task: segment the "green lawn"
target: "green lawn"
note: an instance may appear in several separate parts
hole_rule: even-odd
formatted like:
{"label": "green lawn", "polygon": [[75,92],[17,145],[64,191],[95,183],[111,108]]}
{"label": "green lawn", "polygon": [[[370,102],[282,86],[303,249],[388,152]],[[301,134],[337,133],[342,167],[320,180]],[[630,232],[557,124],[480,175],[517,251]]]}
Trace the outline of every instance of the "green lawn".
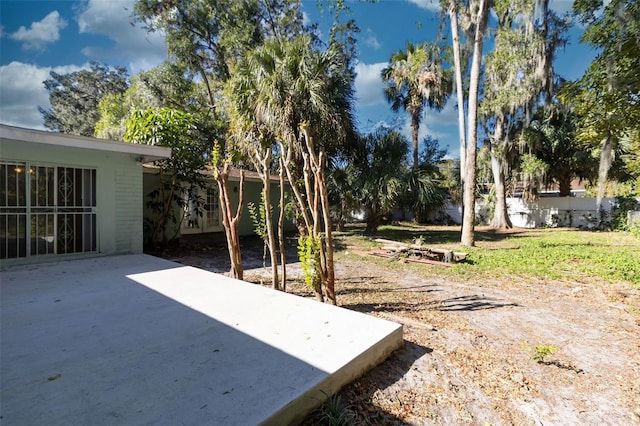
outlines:
{"label": "green lawn", "polygon": [[405,242],[411,242],[420,237],[426,247],[448,248],[469,253],[467,261],[452,268],[429,268],[413,266],[424,275],[456,276],[461,279],[497,279],[516,276],[527,279],[599,283],[627,282],[640,289],[640,240],[629,233],[587,231],[572,229],[542,229],[530,230],[518,229],[505,232],[496,232],[483,227],[476,230],[476,248],[466,248],[459,244],[459,227],[431,227],[405,223],[397,226],[383,226],[375,237],[363,235],[363,226],[353,225],[346,233],[337,233],[337,246],[340,252],[350,247],[368,250],[377,246],[373,238],[382,238]]}

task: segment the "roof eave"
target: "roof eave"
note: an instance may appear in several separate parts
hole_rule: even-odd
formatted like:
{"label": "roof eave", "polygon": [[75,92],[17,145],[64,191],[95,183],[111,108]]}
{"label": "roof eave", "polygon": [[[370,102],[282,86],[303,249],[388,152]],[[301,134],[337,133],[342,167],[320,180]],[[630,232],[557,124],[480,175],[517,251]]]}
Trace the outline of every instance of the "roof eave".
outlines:
{"label": "roof eave", "polygon": [[22,128],[0,124],[0,139],[14,140],[56,146],[100,151],[115,152],[129,154],[137,161],[143,163],[166,159],[171,156],[171,149],[166,147],[153,146],[122,142],[53,132]]}

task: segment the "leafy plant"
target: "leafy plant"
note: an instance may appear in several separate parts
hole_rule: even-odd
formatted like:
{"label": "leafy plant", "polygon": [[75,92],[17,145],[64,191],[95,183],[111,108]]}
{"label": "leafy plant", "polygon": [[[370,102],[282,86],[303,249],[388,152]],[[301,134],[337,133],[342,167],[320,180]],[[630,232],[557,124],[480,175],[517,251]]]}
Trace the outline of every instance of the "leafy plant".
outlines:
{"label": "leafy plant", "polygon": [[354,414],[346,407],[342,403],[340,395],[336,394],[327,399],[323,405],[319,408],[319,415],[321,424],[331,426],[351,426],[357,424]]}
{"label": "leafy plant", "polygon": [[[263,240],[263,266],[266,267],[266,260],[268,244],[268,234],[267,221],[268,219],[265,210],[264,193],[261,193],[261,201],[258,207],[253,203],[248,203],[247,205],[254,228],[254,232]],[[269,218],[272,216],[270,211]]]}
{"label": "leafy plant", "polygon": [[306,285],[315,290],[320,284],[320,273],[319,269],[320,265],[321,236],[314,237],[310,231],[305,235],[300,235],[298,239],[298,254],[302,265],[302,269]]}
{"label": "leafy plant", "polygon": [[533,347],[528,349],[532,352],[531,359],[532,359],[539,363],[544,363],[546,358],[557,351],[557,347],[554,345],[536,345]]}
{"label": "leafy plant", "polygon": [[635,197],[616,197],[616,203],[611,212],[611,218],[609,223],[609,227],[614,230],[618,230],[625,231],[630,230],[627,221],[627,212],[630,211],[636,210],[640,207],[640,203]]}
{"label": "leafy plant", "polygon": [[151,225],[146,231],[145,240],[150,243],[160,240],[165,243],[169,240],[168,225],[171,221],[178,230],[185,208],[193,207],[192,211],[197,212],[200,208],[197,197],[188,197],[190,193],[195,194],[197,188],[203,188],[205,184],[204,176],[200,172],[204,167],[209,148],[204,142],[199,131],[197,120],[190,114],[183,111],[167,108],[152,108],[145,110],[135,110],[126,124],[127,130],[124,136],[125,141],[130,142],[171,148],[171,158],[155,163],[159,181],[158,187],[150,193],[147,205],[153,214]]}

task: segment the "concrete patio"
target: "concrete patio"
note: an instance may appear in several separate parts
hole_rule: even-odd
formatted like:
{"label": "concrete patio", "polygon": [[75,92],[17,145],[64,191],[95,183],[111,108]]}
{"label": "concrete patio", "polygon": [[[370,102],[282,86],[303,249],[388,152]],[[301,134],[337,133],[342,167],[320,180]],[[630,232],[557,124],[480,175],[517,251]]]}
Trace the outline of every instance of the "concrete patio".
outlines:
{"label": "concrete patio", "polygon": [[145,255],[128,255],[97,258],[11,268],[1,272],[0,418],[3,425],[204,425],[295,424],[329,395],[387,357],[402,344],[402,328],[398,324],[232,279],[216,274]]}

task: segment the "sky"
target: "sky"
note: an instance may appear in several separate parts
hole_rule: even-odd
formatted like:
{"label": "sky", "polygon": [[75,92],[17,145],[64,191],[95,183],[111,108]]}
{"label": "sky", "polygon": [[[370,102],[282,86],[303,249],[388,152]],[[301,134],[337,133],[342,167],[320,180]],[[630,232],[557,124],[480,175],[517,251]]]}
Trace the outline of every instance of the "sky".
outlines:
{"label": "sky", "polygon": [[[48,94],[43,85],[50,72],[69,73],[88,67],[90,61],[95,60],[108,65],[126,66],[131,76],[160,64],[166,59],[166,46],[161,34],[146,32],[143,28],[131,24],[131,11],[135,0],[62,0],[0,0],[0,123],[35,129],[44,129],[43,120],[38,107],[49,108]],[[382,122],[393,125],[410,137],[410,122],[406,113],[393,113],[385,100],[380,72],[387,64],[392,54],[405,46],[408,41],[415,43],[435,40],[440,20],[440,12],[437,0],[379,0],[375,2],[348,2],[351,9],[349,17],[354,19],[361,30],[358,39],[358,53],[355,109],[359,129],[366,134]],[[438,139],[440,147],[447,149],[449,157],[459,157],[457,119],[454,95],[441,112],[426,110],[419,133],[421,140],[428,135]],[[596,54],[591,48],[579,43],[581,27],[571,29],[569,43],[559,54],[555,64],[557,74],[567,79],[578,79]],[[329,14],[318,9],[316,0],[302,0],[302,7],[307,22],[318,22],[322,33],[327,34],[331,19]],[[550,6],[560,14],[571,10],[572,0],[550,0]]]}

